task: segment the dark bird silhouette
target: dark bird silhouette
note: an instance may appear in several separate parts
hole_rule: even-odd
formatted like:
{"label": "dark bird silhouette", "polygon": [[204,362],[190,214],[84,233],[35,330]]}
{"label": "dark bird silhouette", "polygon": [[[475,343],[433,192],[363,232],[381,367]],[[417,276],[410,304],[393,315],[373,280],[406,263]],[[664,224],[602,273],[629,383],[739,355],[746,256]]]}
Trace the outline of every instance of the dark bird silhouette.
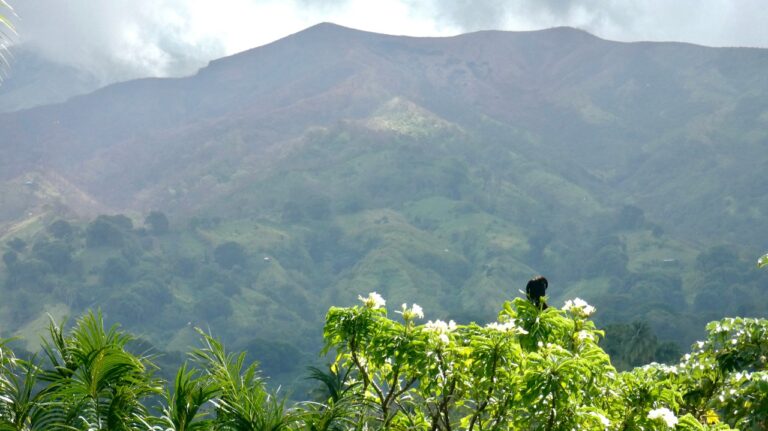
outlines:
{"label": "dark bird silhouette", "polygon": [[547,287],[548,287],[548,282],[546,278],[540,275],[529,280],[526,286],[526,293],[527,299],[535,305],[543,310],[548,308],[547,304],[541,301],[541,297],[545,296]]}

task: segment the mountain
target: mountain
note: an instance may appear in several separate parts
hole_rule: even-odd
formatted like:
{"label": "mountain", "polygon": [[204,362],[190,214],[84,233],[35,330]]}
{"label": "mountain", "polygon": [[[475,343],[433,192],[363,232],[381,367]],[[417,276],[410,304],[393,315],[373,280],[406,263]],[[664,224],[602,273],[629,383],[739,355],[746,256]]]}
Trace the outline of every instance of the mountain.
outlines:
{"label": "mountain", "polygon": [[10,50],[8,57],[8,71],[0,87],[0,112],[8,112],[55,103],[62,102],[73,96],[92,92],[100,87],[100,80],[93,75],[70,66],[59,64],[46,59],[31,47],[15,45]]}
{"label": "mountain", "polygon": [[[722,234],[722,225],[736,225],[729,240],[752,241],[751,230],[767,208],[759,183],[749,184],[744,173],[760,171],[760,148],[768,105],[763,102],[768,80],[761,72],[768,66],[768,51],[753,49],[715,49],[682,44],[608,42],[574,29],[559,28],[537,32],[481,32],[450,38],[407,38],[366,33],[323,23],[269,45],[213,62],[193,77],[178,79],[147,79],[114,85],[64,104],[3,116],[3,179],[43,166],[61,173],[101,201],[118,208],[146,209],[166,200],[163,191],[176,180],[167,176],[186,177],[195,164],[171,167],[180,149],[211,162],[204,141],[240,132],[247,148],[214,157],[242,160],[302,136],[308,127],[332,125],[341,120],[363,119],[397,100],[411,103],[444,120],[470,129],[480,121],[495,123],[502,135],[510,128],[532,135],[535,153],[553,165],[565,159],[571,172],[580,171],[579,185],[608,188],[630,196],[654,218],[670,221],[669,228],[691,239]],[[716,212],[692,225],[686,217],[692,206]],[[735,195],[720,178],[733,178],[740,192],[750,188],[752,192]],[[710,192],[715,192],[723,201],[712,207]],[[150,172],[163,176],[146,185]],[[712,165],[709,160],[722,155],[726,160]],[[197,206],[197,195],[183,203]],[[118,182],[104,186],[106,177]],[[15,151],[22,142],[25,151]]]}
{"label": "mountain", "polygon": [[[0,234],[7,243],[18,237],[28,244],[6,262],[4,290],[28,304],[35,302],[21,293],[38,285],[43,304],[64,314],[95,305],[135,326],[166,350],[184,350],[191,324],[208,325],[261,355],[319,341],[317,328],[328,305],[348,303],[374,289],[393,303],[414,301],[425,306],[429,318],[487,319],[532,276],[542,272],[550,278],[553,303],[578,294],[597,304],[603,323],[649,320],[661,339],[689,343],[699,334],[701,321],[730,313],[764,316],[767,304],[761,292],[767,277],[751,268],[765,241],[754,233],[767,223],[766,179],[768,127],[768,50],[705,47],[674,43],[617,43],[568,27],[529,32],[486,31],[447,38],[415,38],[376,34],[321,23],[273,43],[215,61],[188,78],[136,80],[113,85],[55,104],[0,115]],[[19,317],[10,303],[0,307],[0,320],[9,333],[31,330],[46,307]],[[154,209],[170,219],[170,233],[154,234],[140,222]],[[56,238],[51,227],[58,218],[72,223],[75,234]],[[68,249],[64,267],[50,257]],[[152,310],[138,318],[125,310]],[[125,219],[96,215],[126,213]]]}

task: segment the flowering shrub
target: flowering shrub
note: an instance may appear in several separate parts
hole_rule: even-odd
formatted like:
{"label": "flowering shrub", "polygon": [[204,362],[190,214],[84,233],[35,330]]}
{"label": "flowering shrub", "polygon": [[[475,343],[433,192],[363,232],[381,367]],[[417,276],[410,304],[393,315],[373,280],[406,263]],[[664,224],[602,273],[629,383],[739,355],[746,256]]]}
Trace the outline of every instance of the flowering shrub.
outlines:
{"label": "flowering shrub", "polygon": [[[77,322],[70,335],[54,324],[44,345],[45,360],[21,360],[0,340],[0,430],[70,429],[95,430],[379,430],[589,430],[593,431],[656,430],[765,430],[768,426],[768,320],[731,318],[708,324],[708,339],[699,342],[676,364],[651,364],[618,374],[598,342],[603,335],[589,318],[596,310],[580,298],[568,301],[561,311],[551,307],[544,310],[521,298],[505,303],[496,321],[483,326],[431,320],[421,323],[427,313],[416,304],[404,304],[390,319],[384,298],[375,292],[360,298],[361,306],[329,309],[324,328],[325,352],[334,355],[329,373],[313,368],[313,375],[328,389],[324,399],[287,406],[284,399],[269,391],[254,364],[245,364],[243,354],[228,354],[218,340],[200,331],[203,347],[190,353],[191,363],[181,367],[172,386],[163,393],[163,382],[153,377],[150,358],[134,355],[123,348],[130,337],[114,328],[105,331],[100,315],[90,314]],[[155,410],[144,407],[160,397],[164,400]]]}

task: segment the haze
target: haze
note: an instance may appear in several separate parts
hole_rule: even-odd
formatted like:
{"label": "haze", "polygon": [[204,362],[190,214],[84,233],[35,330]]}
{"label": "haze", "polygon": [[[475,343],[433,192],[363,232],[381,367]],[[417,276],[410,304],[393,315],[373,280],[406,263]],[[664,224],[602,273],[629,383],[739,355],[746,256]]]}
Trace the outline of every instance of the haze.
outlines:
{"label": "haze", "polygon": [[579,0],[513,1],[491,0],[474,1],[458,0],[425,1],[399,0],[380,2],[353,0],[296,0],[286,1],[230,0],[219,2],[196,0],[126,0],[104,1],[73,0],[63,1],[25,0],[13,2],[18,15],[19,42],[32,47],[51,60],[76,67],[98,77],[104,83],[145,76],[174,76],[190,74],[213,59],[262,45],[320,22],[327,21],[368,31],[415,36],[444,36],[486,29],[511,30],[530,30],[558,26],[573,26],[607,39],[623,41],[651,40],[656,41],[677,41],[714,46],[768,47],[768,3],[760,0],[729,1],[663,0],[617,1]]}

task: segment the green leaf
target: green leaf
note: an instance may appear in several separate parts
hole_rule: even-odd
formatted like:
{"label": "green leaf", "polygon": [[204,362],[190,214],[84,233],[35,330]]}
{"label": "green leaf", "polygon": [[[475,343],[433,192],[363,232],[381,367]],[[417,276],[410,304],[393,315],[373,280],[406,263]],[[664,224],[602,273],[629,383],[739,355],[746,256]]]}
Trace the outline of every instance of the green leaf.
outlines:
{"label": "green leaf", "polygon": [[762,256],[757,262],[758,269],[763,267],[768,266],[768,254]]}
{"label": "green leaf", "polygon": [[690,414],[686,414],[680,418],[676,429],[688,431],[704,431],[705,427],[700,423]]}

